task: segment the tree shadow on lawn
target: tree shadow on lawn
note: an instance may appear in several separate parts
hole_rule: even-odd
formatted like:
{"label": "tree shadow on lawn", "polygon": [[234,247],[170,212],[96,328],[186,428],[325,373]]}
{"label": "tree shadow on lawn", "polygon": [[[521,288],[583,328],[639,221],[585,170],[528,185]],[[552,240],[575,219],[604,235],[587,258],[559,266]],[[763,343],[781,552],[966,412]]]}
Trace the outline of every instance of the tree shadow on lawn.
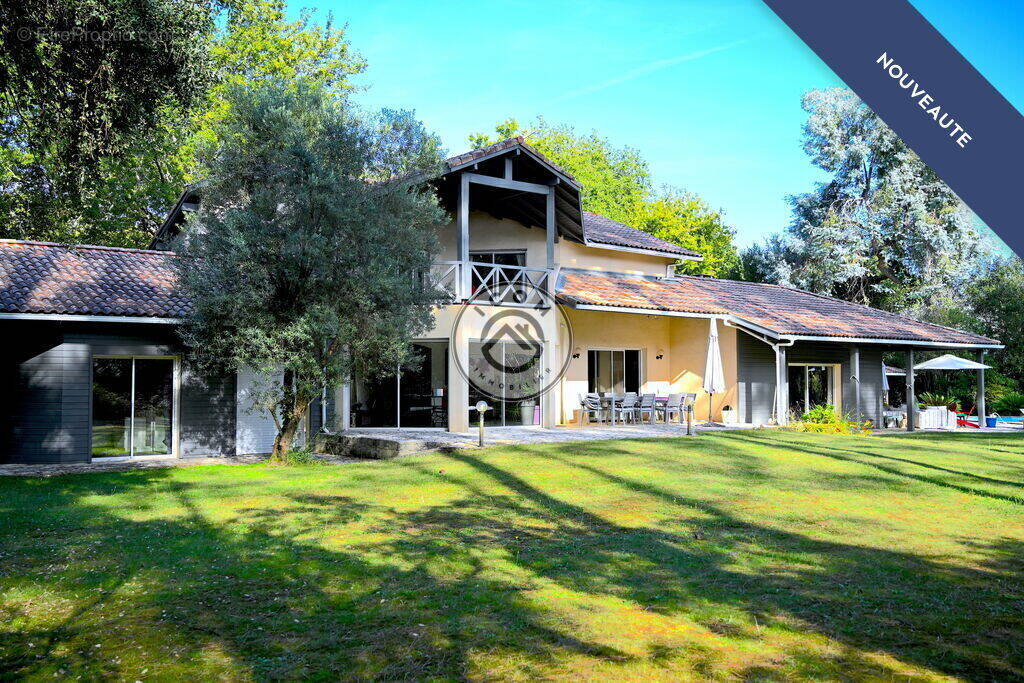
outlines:
{"label": "tree shadow on lawn", "polygon": [[[533,665],[554,662],[556,655],[570,651],[616,662],[631,659],[616,649],[585,641],[545,624],[546,615],[522,597],[523,588],[489,576],[480,560],[442,578],[428,566],[444,553],[458,551],[429,537],[406,539],[398,564],[367,557],[360,550],[336,551],[294,537],[374,516],[396,517],[388,508],[368,505],[344,496],[297,494],[290,497],[295,503],[270,509],[242,508],[230,523],[210,523],[192,500],[192,485],[167,479],[168,469],[75,478],[40,500],[31,522],[19,525],[41,531],[30,538],[6,535],[0,554],[17,561],[0,566],[0,584],[6,589],[36,589],[78,599],[76,608],[43,628],[0,628],[0,672],[17,677],[55,674],[88,677],[139,677],[139,669],[125,670],[116,659],[135,646],[150,651],[149,675],[160,675],[162,669],[215,648],[236,664],[219,674],[263,678],[462,678],[468,675],[470,648],[525,654]],[[176,517],[133,522],[80,499],[98,495],[132,493],[143,510],[152,490],[171,490],[185,513]],[[30,609],[14,603],[0,607],[8,625],[30,617]],[[163,672],[178,676],[190,671],[187,667]],[[33,546],[28,558],[18,551],[25,544]],[[369,550],[388,550],[387,542]],[[0,519],[13,512],[0,509]]]}
{"label": "tree shadow on lawn", "polygon": [[[682,525],[694,529],[694,534],[613,524],[573,504],[555,498],[494,463],[462,453],[452,456],[493,478],[541,510],[563,521],[555,530],[503,524],[498,517],[454,509],[429,510],[416,523],[434,526],[436,533],[456,534],[464,545],[501,542],[525,569],[585,593],[614,595],[665,615],[700,610],[708,603],[740,609],[760,623],[794,628],[793,621],[865,652],[884,650],[901,659],[948,674],[984,677],[1020,676],[1024,661],[1017,645],[1024,636],[1024,623],[1019,619],[1021,570],[996,561],[982,570],[940,564],[908,553],[819,540],[742,520],[707,502],[617,475],[557,452],[538,453],[677,508]],[[839,656],[860,675],[892,675],[884,666],[848,650]],[[821,655],[806,652],[790,673],[822,671]],[[1023,550],[1021,541],[1007,539],[997,551],[1000,558]],[[1003,593],[1004,586],[1018,586],[1009,596]]]}
{"label": "tree shadow on lawn", "polygon": [[[941,467],[926,462],[874,452],[867,447],[857,450],[837,447],[834,443],[819,447],[813,446],[815,442],[804,439],[791,439],[781,442],[776,439],[768,440],[756,435],[738,434],[733,438],[751,443],[759,443],[768,448],[784,449],[862,465],[891,475],[964,493],[1024,505],[1024,492],[1016,490],[1024,487],[1024,483],[999,479],[962,470]],[[912,471],[914,467],[954,475],[948,479]],[[995,485],[994,489],[979,488],[980,483]],[[910,469],[901,469],[900,465],[909,465]],[[1005,492],[1000,487],[1008,487]]]}
{"label": "tree shadow on lawn", "polygon": [[[235,666],[227,675],[263,678],[463,678],[473,674],[474,657],[505,662],[512,676],[550,677],[570,654],[614,664],[644,660],[667,669],[686,665],[699,676],[733,673],[721,653],[695,640],[684,646],[651,645],[643,655],[623,650],[565,619],[559,604],[541,604],[531,592],[551,584],[596,598],[621,598],[652,614],[690,616],[711,634],[736,642],[757,643],[764,628],[825,634],[844,647],[786,651],[785,661],[752,666],[748,676],[843,674],[892,678],[897,672],[864,653],[881,651],[942,673],[981,678],[1022,676],[1019,589],[1005,593],[998,587],[1019,586],[1022,568],[1010,559],[1024,550],[1014,538],[989,551],[993,561],[981,571],[942,565],[911,554],[822,541],[738,519],[706,501],[608,471],[597,458],[578,458],[577,443],[530,452],[656,502],[674,522],[664,525],[623,526],[555,496],[516,474],[517,457],[458,452],[447,456],[482,476],[467,480],[411,459],[401,465],[462,489],[460,500],[401,513],[381,502],[305,490],[292,493],[286,506],[239,508],[228,521],[211,522],[195,487],[155,470],[112,475],[67,477],[51,490],[25,483],[9,486],[0,521],[26,508],[34,512],[1,540],[0,579],[5,587],[34,588],[80,597],[78,610],[45,628],[0,631],[0,668],[14,675],[47,675],[58,667],[75,676],[139,676],[89,649],[93,642],[128,649],[142,639],[166,665],[219,648]],[[130,519],[91,499],[117,493],[142,513],[159,492],[169,492],[180,505],[174,516]],[[350,524],[368,524],[368,537],[347,548],[344,528]],[[339,535],[340,541],[325,548],[316,535]],[[8,604],[14,618],[27,607]]]}

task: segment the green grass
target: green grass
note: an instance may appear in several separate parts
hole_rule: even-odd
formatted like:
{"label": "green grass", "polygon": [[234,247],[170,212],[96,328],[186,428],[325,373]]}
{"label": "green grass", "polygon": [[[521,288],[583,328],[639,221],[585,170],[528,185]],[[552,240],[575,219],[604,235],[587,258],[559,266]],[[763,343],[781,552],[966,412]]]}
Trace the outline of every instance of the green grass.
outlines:
{"label": "green grass", "polygon": [[144,679],[355,678],[754,678],[1024,678],[1024,439],[1016,435],[935,435],[847,437],[757,431],[668,440],[569,443],[493,449],[328,467],[213,466],[0,481],[0,676]]}

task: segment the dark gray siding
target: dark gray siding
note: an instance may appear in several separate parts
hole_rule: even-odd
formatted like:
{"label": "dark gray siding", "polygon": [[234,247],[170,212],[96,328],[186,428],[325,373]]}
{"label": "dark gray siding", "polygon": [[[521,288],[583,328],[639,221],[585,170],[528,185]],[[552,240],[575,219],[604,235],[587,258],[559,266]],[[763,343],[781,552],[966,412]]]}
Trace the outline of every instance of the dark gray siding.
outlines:
{"label": "dark gray siding", "polygon": [[13,462],[37,462],[60,461],[72,448],[72,435],[65,426],[64,393],[64,371],[67,353],[62,347],[62,335],[52,330],[25,325],[23,330],[9,324],[0,325],[7,350],[3,362],[2,400],[2,433],[1,437],[3,460]]}
{"label": "dark gray siding", "polygon": [[772,415],[776,381],[775,372],[775,354],[771,347],[741,331],[737,331],[737,346],[738,409],[741,422],[757,424],[767,424]]}
{"label": "dark gray siding", "polygon": [[181,374],[180,404],[181,428],[180,448],[182,456],[235,455],[236,415],[235,405],[236,395],[236,374],[202,375],[183,362]]}
{"label": "dark gray siding", "polygon": [[[771,417],[775,391],[775,353],[767,344],[740,331],[737,335],[737,366],[740,420],[757,424],[767,423]],[[841,364],[843,410],[847,415],[855,416],[855,389],[852,376],[851,345],[827,342],[799,342],[787,348],[787,363]],[[860,413],[877,424],[881,422],[882,347],[860,345]]]}
{"label": "dark gray siding", "polygon": [[[181,355],[173,328],[165,325],[18,321],[0,321],[0,333],[10,351],[3,360],[0,375],[4,391],[0,392],[0,462],[85,462],[91,458],[91,430],[92,356],[97,355]],[[234,452],[234,376],[199,382],[183,370],[179,406],[182,456]]]}

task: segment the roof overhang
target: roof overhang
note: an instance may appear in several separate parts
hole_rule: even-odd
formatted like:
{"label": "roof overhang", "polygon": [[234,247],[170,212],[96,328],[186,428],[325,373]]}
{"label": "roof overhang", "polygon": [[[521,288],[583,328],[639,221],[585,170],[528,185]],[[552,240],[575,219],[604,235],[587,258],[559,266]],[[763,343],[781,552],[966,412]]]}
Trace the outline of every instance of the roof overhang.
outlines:
{"label": "roof overhang", "polygon": [[855,337],[792,335],[782,335],[786,339],[791,339],[795,341],[825,341],[860,344],[898,345],[902,346],[934,348],[996,350],[1005,348],[1003,344],[993,343],[938,342],[931,341],[885,338]]}
{"label": "roof overhang", "polygon": [[721,320],[728,325],[745,328],[759,334],[778,339],[778,333],[727,312],[697,312],[671,311],[660,309],[649,309],[569,303],[565,304],[574,310],[599,311],[617,313],[642,314],[660,316]]}
{"label": "roof overhang", "polygon": [[594,248],[642,254],[674,259],[680,261],[704,261],[704,256],[681,254],[672,252],[623,246],[592,241],[585,239],[584,246]]}
{"label": "roof overhang", "polygon": [[20,313],[0,312],[0,320],[23,320],[69,322],[98,322],[121,323],[152,324],[166,324],[173,325],[182,323],[182,319],[174,318],[131,316],[101,315],[73,314],[27,313]]}
{"label": "roof overhang", "polygon": [[788,345],[802,341],[813,341],[852,344],[866,344],[931,348],[997,350],[1006,347],[997,343],[976,343],[940,342],[885,338],[797,335],[785,334],[757,324],[728,312],[691,312],[582,304],[566,302],[569,307],[577,310],[600,311],[615,313],[640,314],[675,317],[718,319],[728,325],[744,329],[769,338],[769,343],[780,343]]}
{"label": "roof overhang", "polygon": [[474,167],[487,160],[510,154],[527,156],[539,164],[545,167],[562,182],[566,183],[578,190],[582,190],[582,185],[573,178],[569,176],[546,159],[537,154],[527,146],[521,143],[517,143],[473,158],[462,163],[446,166],[445,174],[455,172]]}

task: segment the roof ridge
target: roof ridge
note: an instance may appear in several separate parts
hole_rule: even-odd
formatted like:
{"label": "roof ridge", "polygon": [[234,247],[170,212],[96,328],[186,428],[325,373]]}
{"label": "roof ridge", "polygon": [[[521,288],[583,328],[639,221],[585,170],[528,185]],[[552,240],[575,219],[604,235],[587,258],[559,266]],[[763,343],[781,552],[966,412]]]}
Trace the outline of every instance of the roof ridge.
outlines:
{"label": "roof ridge", "polygon": [[22,240],[7,238],[0,238],[0,244],[9,244],[58,248],[69,250],[81,250],[86,249],[90,250],[109,251],[160,255],[175,255],[175,252],[168,250],[156,250],[127,247],[119,247],[103,245],[93,245],[51,242],[45,241]]}
{"label": "roof ridge", "polygon": [[482,147],[465,151],[445,158],[444,163],[450,170],[452,167],[470,163],[479,158],[514,148],[517,145],[523,147],[528,153],[533,155],[543,163],[548,165],[558,173],[570,180],[573,184],[580,185],[579,181],[572,173],[553,161],[527,141],[526,136],[522,135],[518,135],[503,139]]}

